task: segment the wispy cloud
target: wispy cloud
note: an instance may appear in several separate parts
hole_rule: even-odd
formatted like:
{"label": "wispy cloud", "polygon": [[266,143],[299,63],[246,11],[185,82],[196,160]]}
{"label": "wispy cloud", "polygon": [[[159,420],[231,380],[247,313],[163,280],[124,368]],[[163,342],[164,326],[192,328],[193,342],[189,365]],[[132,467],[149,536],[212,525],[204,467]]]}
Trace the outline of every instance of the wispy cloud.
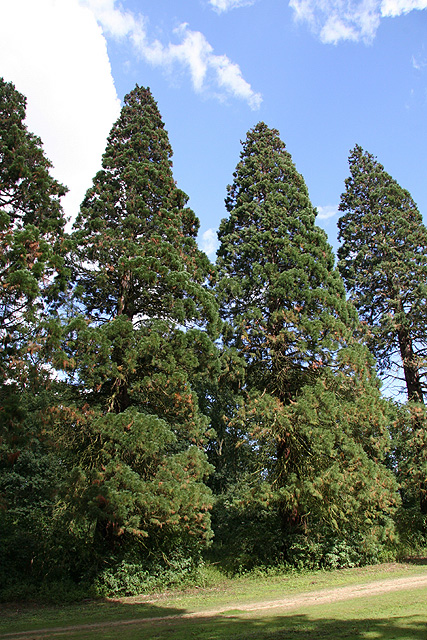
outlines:
{"label": "wispy cloud", "polygon": [[212,46],[201,32],[191,30],[186,22],[182,24],[173,32],[177,42],[162,43],[157,39],[150,41],[144,16],[125,11],[113,0],[81,0],[79,1],[91,10],[107,35],[117,39],[129,38],[139,57],[150,64],[170,71],[177,66],[189,72],[194,90],[199,93],[206,93],[217,96],[222,100],[228,97],[244,100],[254,110],[258,109],[262,101],[261,94],[254,91],[249,83],[244,79],[239,65],[233,62],[225,55],[215,54]]}
{"label": "wispy cloud", "polygon": [[317,218],[320,220],[326,220],[336,216],[339,213],[338,209],[338,205],[328,205],[326,206],[320,206],[316,207],[318,213]]}
{"label": "wispy cloud", "polygon": [[311,28],[320,38],[323,43],[336,44],[342,40],[371,42],[374,38],[380,22],[379,4],[377,0],[350,0],[346,3],[342,0],[290,0],[289,6],[295,11],[295,20],[308,23]]}
{"label": "wispy cloud", "polygon": [[[373,41],[382,18],[389,17],[396,17],[414,10],[422,10],[427,9],[427,0],[289,0],[289,6],[293,9],[295,21],[307,23],[323,43],[336,44],[341,41],[362,41],[368,44]],[[218,14],[240,7],[254,4],[255,0],[209,0],[209,3]]]}
{"label": "wispy cloud", "polygon": [[125,38],[131,33],[143,33],[145,30],[144,18],[141,16],[136,17],[130,12],[115,8],[115,0],[78,0],[82,6],[89,8],[101,24],[105,33],[116,38]]}
{"label": "wispy cloud", "polygon": [[341,41],[349,41],[371,43],[374,39],[382,18],[387,17],[396,17],[416,9],[421,10],[427,8],[427,0],[290,0],[289,5],[294,11],[294,16],[297,21],[307,23],[315,34],[319,36],[322,42],[330,44],[336,44]]}
{"label": "wispy cloud", "polygon": [[211,258],[215,257],[216,252],[218,247],[218,243],[217,232],[215,229],[211,228],[203,233],[200,242],[200,246],[203,251]]}
{"label": "wispy cloud", "polygon": [[381,12],[382,16],[387,17],[396,17],[408,13],[413,10],[422,10],[427,9],[427,0],[383,0],[381,4]]}
{"label": "wispy cloud", "polygon": [[209,3],[212,7],[217,13],[221,13],[226,12],[232,9],[250,5],[254,4],[256,0],[209,0]]}
{"label": "wispy cloud", "polygon": [[226,55],[214,56],[210,59],[210,65],[215,73],[218,86],[229,93],[246,101],[252,110],[258,110],[262,102],[262,97],[260,93],[255,93],[248,82],[243,77],[240,68],[237,64],[230,61]]}
{"label": "wispy cloud", "polygon": [[421,71],[427,67],[427,58],[424,52],[420,53],[422,54],[412,56],[412,65],[415,70],[420,71]]}

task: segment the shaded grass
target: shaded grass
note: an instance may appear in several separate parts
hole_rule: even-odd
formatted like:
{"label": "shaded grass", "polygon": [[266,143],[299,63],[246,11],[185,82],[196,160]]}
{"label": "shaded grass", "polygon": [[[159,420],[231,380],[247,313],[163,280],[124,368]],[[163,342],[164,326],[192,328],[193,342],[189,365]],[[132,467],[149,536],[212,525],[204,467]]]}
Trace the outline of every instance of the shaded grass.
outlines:
{"label": "shaded grass", "polygon": [[210,618],[185,620],[165,620],[158,622],[136,622],[130,625],[92,630],[87,629],[56,634],[57,633],[29,636],[33,638],[46,638],[63,637],[69,640],[141,640],[309,640],[324,638],[330,640],[427,640],[427,616],[426,605],[427,589],[419,589],[412,592],[391,593],[373,597],[368,597],[327,605],[308,606],[300,609],[295,613],[281,614],[273,610],[270,615],[262,614],[238,612],[217,615]]}
{"label": "shaded grass", "polygon": [[327,605],[309,607],[299,610],[297,614],[271,615],[262,615],[238,613],[198,620],[168,620],[158,623],[135,624],[130,626],[90,631],[73,632],[65,636],[70,640],[96,639],[102,640],[145,640],[239,640],[310,640],[324,638],[330,640],[427,640],[427,618],[426,605],[427,589],[421,589],[414,592],[406,592],[403,598],[401,593],[396,593]]}
{"label": "shaded grass", "polygon": [[[66,634],[66,638],[105,640],[109,638],[124,640],[162,640],[169,638],[184,640],[193,638],[203,640],[224,640],[230,638],[256,638],[277,640],[287,638],[299,638],[306,640],[316,638],[370,638],[427,640],[427,590],[404,591],[320,606],[307,606],[298,610],[298,614],[279,615],[278,609],[272,609],[271,614],[239,612],[239,604],[257,601],[273,600],[302,592],[370,582],[389,578],[427,574],[427,565],[391,564],[329,572],[313,572],[301,574],[265,575],[251,575],[232,580],[217,576],[215,587],[162,594],[151,597],[96,601],[61,607],[33,607],[14,605],[3,606],[0,621],[0,634],[38,629],[176,615],[235,605],[234,611],[202,619],[166,620],[154,623],[137,622],[118,627],[77,630]],[[42,637],[56,637],[50,633]]]}

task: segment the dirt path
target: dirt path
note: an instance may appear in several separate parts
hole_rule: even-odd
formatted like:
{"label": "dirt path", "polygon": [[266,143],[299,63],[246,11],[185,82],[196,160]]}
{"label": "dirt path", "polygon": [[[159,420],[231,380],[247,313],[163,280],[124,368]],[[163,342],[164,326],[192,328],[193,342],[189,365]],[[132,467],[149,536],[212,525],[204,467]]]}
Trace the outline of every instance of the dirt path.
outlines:
{"label": "dirt path", "polygon": [[69,632],[116,627],[127,625],[136,625],[168,622],[172,620],[202,618],[235,616],[240,612],[253,612],[274,609],[276,613],[283,611],[294,610],[305,606],[319,605],[402,590],[414,589],[427,587],[427,575],[389,579],[366,584],[362,584],[297,594],[280,599],[243,604],[239,603],[230,604],[222,608],[157,617],[132,619],[63,627],[48,628],[14,633],[0,634],[0,640],[16,640],[20,639],[35,640],[45,639],[58,635],[65,635]]}

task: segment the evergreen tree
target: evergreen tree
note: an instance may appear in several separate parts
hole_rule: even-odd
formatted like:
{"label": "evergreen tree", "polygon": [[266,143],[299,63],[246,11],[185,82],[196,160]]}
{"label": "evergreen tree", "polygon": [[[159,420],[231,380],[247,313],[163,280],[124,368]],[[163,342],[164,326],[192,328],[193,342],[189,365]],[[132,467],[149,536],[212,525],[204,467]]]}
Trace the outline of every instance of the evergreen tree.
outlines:
{"label": "evergreen tree", "polygon": [[342,345],[351,335],[356,322],[356,313],[346,302],[343,282],[334,267],[334,258],[324,232],[315,225],[315,212],[302,176],[296,171],[291,158],[277,132],[260,123],[248,135],[225,203],[230,217],[222,221],[219,232],[218,264],[222,278],[218,287],[224,318],[233,324],[233,334],[229,343],[246,357],[248,382],[257,389],[277,392],[283,398],[292,396],[310,378],[320,365],[330,363],[338,345]]}
{"label": "evergreen tree", "polygon": [[0,268],[2,287],[0,306],[0,384],[14,380],[24,380],[26,375],[25,361],[33,360],[39,349],[37,335],[41,333],[34,328],[47,315],[49,304],[58,288],[63,288],[66,275],[62,267],[62,246],[65,221],[59,199],[67,190],[50,176],[52,165],[45,156],[40,139],[28,131],[25,123],[26,99],[13,85],[0,78]]}
{"label": "evergreen tree", "polygon": [[349,157],[350,177],[345,180],[346,189],[341,197],[340,210],[343,214],[339,221],[339,239],[343,242],[338,252],[339,268],[347,289],[361,319],[369,329],[369,346],[385,372],[400,360],[406,384],[408,400],[423,403],[427,333],[427,230],[422,221],[422,217],[409,193],[400,186],[374,157],[356,144]]}
{"label": "evergreen tree", "polygon": [[125,99],[121,114],[111,131],[103,158],[103,164],[85,198],[75,224],[73,262],[76,276],[75,307],[80,312],[69,325],[63,357],[72,369],[72,379],[77,395],[74,407],[70,405],[61,421],[69,426],[63,433],[64,447],[71,446],[71,462],[80,456],[79,472],[72,488],[77,511],[94,522],[94,543],[98,550],[114,551],[116,558],[126,549],[140,549],[138,563],[145,556],[200,547],[200,543],[210,539],[209,513],[210,493],[202,481],[209,469],[202,449],[207,422],[200,412],[193,385],[216,367],[215,349],[210,337],[216,332],[217,310],[213,296],[206,287],[213,266],[195,244],[199,220],[186,205],[187,196],[177,188],[172,175],[171,148],[156,104],[149,90],[137,86]]}
{"label": "evergreen tree", "polygon": [[407,409],[412,416],[404,430],[407,435],[406,449],[412,450],[411,464],[404,462],[404,466],[411,469],[410,475],[418,478],[420,508],[423,514],[427,514],[427,464],[424,444],[427,420],[424,408],[415,406],[424,404],[426,366],[427,329],[427,229],[423,224],[422,217],[409,193],[400,186],[374,157],[356,144],[349,157],[350,175],[345,182],[346,188],[341,197],[340,210],[344,213],[339,221],[339,239],[343,242],[338,252],[339,268],[351,298],[367,328],[369,347],[378,360],[382,371],[394,374],[396,367],[403,371],[408,400],[415,407]]}
{"label": "evergreen tree", "polygon": [[67,190],[50,175],[52,166],[44,153],[40,139],[28,131],[25,121],[26,99],[12,84],[0,78],[0,271],[1,277],[0,322],[0,559],[2,588],[15,579],[21,584],[24,576],[46,575],[46,559],[52,548],[52,540],[60,541],[54,534],[54,513],[58,498],[58,485],[61,474],[61,464],[45,433],[52,399],[52,381],[49,373],[50,355],[47,350],[55,323],[52,312],[61,290],[65,288],[67,273],[64,267],[64,218],[60,200]]}
{"label": "evergreen tree", "polygon": [[352,539],[353,543],[370,529],[377,543],[386,530],[391,535],[392,525],[390,519],[396,497],[393,479],[380,461],[384,454],[386,418],[386,408],[381,399],[367,349],[356,341],[357,318],[353,307],[346,301],[344,285],[334,265],[334,258],[324,232],[315,225],[315,214],[303,178],[297,171],[277,131],[260,122],[248,134],[225,202],[229,217],[221,222],[219,233],[218,267],[219,272],[217,289],[223,315],[228,324],[224,337],[226,344],[246,361],[243,407],[233,417],[232,423],[239,426],[242,442],[251,444],[259,472],[252,476],[252,500],[256,494],[255,484],[261,497],[259,507],[279,516],[281,529],[278,533],[277,547],[287,545],[286,554],[290,557],[295,534],[300,533],[307,539],[316,533],[319,540]]}

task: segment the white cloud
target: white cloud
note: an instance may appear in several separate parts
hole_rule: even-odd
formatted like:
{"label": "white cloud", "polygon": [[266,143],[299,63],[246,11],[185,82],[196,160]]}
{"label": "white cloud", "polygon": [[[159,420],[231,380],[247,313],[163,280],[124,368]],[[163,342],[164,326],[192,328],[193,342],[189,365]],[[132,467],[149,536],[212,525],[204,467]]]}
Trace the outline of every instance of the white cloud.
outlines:
{"label": "white cloud", "polygon": [[200,241],[201,249],[211,258],[215,257],[216,252],[218,247],[218,241],[217,234],[216,230],[211,228],[206,231],[202,234],[201,243]]}
{"label": "white cloud", "polygon": [[141,58],[153,65],[175,70],[178,65],[189,71],[194,89],[199,92],[208,91],[221,97],[230,96],[244,100],[254,109],[259,107],[262,99],[243,78],[239,67],[225,56],[215,55],[212,47],[200,32],[192,31],[183,24],[175,35],[180,39],[177,44],[163,44],[157,40],[148,40],[145,17],[124,10],[112,0],[0,0],[0,74],[27,97],[27,122],[29,130],[40,136],[47,156],[54,165],[53,175],[70,189],[63,202],[66,215],[74,219],[86,191],[100,166],[108,132],[121,111],[112,76],[105,36],[130,41]]}
{"label": "white cloud", "polygon": [[208,69],[214,56],[212,47],[201,33],[190,31],[187,24],[184,23],[174,32],[183,39],[180,44],[171,44],[163,48],[158,64],[172,66],[176,61],[189,69],[194,89],[199,93],[204,87]]}
{"label": "white cloud", "polygon": [[427,9],[427,0],[383,0],[381,4],[381,12],[382,16],[387,17],[396,17],[409,12],[413,10],[422,10]]}
{"label": "white cloud", "polygon": [[317,34],[323,43],[336,44],[341,41],[362,41],[368,44],[373,42],[382,17],[394,17],[413,10],[427,8],[427,0],[290,0],[289,5],[294,11],[296,21],[305,22],[309,25],[313,32]]}
{"label": "white cloud", "polygon": [[214,56],[210,61],[212,68],[215,70],[219,86],[224,88],[233,95],[247,101],[252,110],[258,110],[262,102],[262,97],[260,93],[254,93],[250,85],[242,76],[241,71],[238,65],[230,61],[226,55],[221,56]]}
{"label": "white cloud", "polygon": [[358,41],[362,40],[369,44],[375,36],[380,21],[379,0],[290,0],[289,5],[294,11],[296,20],[307,22],[313,31],[318,34],[322,42],[326,43],[335,44],[342,40]]}
{"label": "white cloud", "polygon": [[[147,32],[146,20],[141,14],[136,15],[117,6],[115,0],[80,0],[81,4],[91,9],[107,35],[119,39],[128,38],[132,43],[137,54],[143,60],[154,66],[158,66],[170,71],[178,65],[189,72],[194,90],[199,93],[207,91],[222,98],[229,96],[246,101],[252,109],[258,109],[262,100],[261,95],[254,92],[250,85],[243,77],[238,65],[229,60],[227,56],[214,54],[213,48],[201,32],[190,30],[188,24],[183,23],[173,33],[179,40],[178,44],[171,42],[164,44],[157,40],[150,41]],[[229,0],[226,4],[231,6]]]}
{"label": "white cloud", "polygon": [[[427,9],[427,0],[289,0],[289,6],[293,9],[295,20],[299,22],[306,22],[324,43],[335,44],[345,40],[356,41],[373,42],[382,17],[396,17],[414,10],[420,10]],[[209,0],[209,3],[218,14],[240,7],[254,4],[257,0]]]}
{"label": "white cloud", "polygon": [[320,38],[322,42],[327,43],[336,44],[341,40],[357,40],[358,38],[356,30],[351,24],[347,24],[346,21],[333,14],[327,18],[325,23],[320,32]]}
{"label": "white cloud", "polygon": [[[243,77],[239,66],[231,61],[226,55],[217,55],[213,53],[213,49],[202,33],[193,31],[184,22],[175,32],[183,40],[178,44],[169,44],[159,51],[156,64],[171,66],[177,62],[189,69],[194,89],[198,92],[207,91],[215,92],[221,98],[228,96],[244,100],[248,103],[251,109],[255,110],[260,107],[262,100],[261,94],[254,92],[251,86]],[[144,50],[140,52],[144,55]]]}
{"label": "white cloud", "polygon": [[427,67],[427,58],[424,53],[423,51],[421,54],[417,56],[413,55],[412,58],[412,65],[415,70],[420,71]]}
{"label": "white cloud", "polygon": [[144,31],[144,20],[141,15],[137,19],[131,12],[118,9],[115,8],[115,0],[80,0],[80,4],[90,9],[102,25],[104,30],[107,34],[117,38],[125,38],[131,32],[138,32],[138,30]]}
{"label": "white cloud", "polygon": [[328,205],[326,206],[320,206],[316,207],[318,213],[317,218],[320,220],[326,220],[338,215],[339,211],[338,210],[338,205]]}
{"label": "white cloud", "polygon": [[95,173],[100,167],[106,139],[112,124],[118,115],[120,107],[111,73],[105,39],[92,13],[72,0],[15,0],[0,2],[0,70],[5,80],[10,81],[28,98],[27,109],[27,122],[29,130],[41,136],[46,154],[54,165],[53,175],[69,187],[70,192],[63,201],[66,215],[74,217]]}
{"label": "white cloud", "polygon": [[209,0],[209,3],[216,12],[219,13],[225,12],[235,8],[252,5],[257,0]]}

